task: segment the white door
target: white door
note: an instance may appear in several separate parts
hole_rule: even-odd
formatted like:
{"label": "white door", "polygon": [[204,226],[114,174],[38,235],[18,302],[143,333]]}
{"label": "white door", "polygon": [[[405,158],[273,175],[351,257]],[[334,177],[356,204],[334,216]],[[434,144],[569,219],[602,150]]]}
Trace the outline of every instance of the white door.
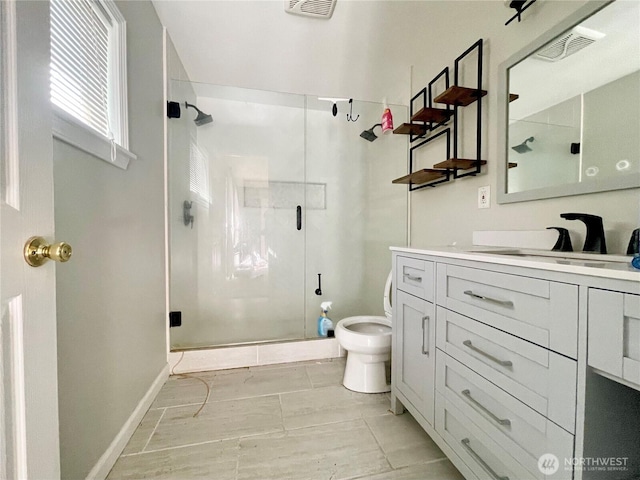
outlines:
{"label": "white door", "polygon": [[50,261],[38,268],[30,267],[23,258],[23,246],[29,237],[39,235],[50,241],[54,241],[52,139],[49,94],[49,2],[8,1],[0,1],[0,54],[1,60],[0,107],[0,308],[0,479],[55,479],[60,477],[59,457],[56,336],[55,265]]}

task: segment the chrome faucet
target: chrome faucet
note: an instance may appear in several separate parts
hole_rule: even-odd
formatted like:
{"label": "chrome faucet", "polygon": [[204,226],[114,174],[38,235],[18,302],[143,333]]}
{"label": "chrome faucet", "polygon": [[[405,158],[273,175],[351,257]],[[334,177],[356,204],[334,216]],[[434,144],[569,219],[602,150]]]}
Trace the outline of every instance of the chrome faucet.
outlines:
{"label": "chrome faucet", "polygon": [[602,218],[595,215],[580,213],[562,213],[559,217],[569,220],[579,220],[586,224],[586,236],[583,251],[588,252],[597,252],[605,255],[607,252],[605,237]]}

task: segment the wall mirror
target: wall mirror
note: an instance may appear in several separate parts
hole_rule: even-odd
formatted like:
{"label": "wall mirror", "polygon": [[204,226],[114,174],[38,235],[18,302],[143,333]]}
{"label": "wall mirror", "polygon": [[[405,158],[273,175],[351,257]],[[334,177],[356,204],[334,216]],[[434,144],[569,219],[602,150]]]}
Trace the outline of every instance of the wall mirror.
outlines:
{"label": "wall mirror", "polygon": [[629,188],[640,187],[640,2],[617,0],[610,2],[591,2],[500,65],[498,136],[499,167],[498,204]]}

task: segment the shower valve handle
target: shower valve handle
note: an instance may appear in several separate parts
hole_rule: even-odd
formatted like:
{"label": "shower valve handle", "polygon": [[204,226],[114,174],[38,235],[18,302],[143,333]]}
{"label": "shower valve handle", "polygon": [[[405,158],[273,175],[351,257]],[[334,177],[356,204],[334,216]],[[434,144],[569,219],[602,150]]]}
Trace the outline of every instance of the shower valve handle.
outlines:
{"label": "shower valve handle", "polygon": [[321,285],[321,275],[319,272],[318,277],[318,288],[315,290],[315,294],[319,296],[323,295],[322,294]]}

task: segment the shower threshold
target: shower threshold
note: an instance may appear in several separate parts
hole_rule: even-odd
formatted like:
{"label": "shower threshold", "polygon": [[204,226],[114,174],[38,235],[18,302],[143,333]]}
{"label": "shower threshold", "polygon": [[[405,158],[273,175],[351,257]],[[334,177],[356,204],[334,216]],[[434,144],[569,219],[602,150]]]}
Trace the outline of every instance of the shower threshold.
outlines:
{"label": "shower threshold", "polygon": [[293,342],[299,342],[311,340],[317,340],[317,338],[311,339],[301,338],[297,338],[292,338],[271,340],[264,340],[229,343],[217,345],[206,345],[186,346],[172,347],[170,352],[177,352],[197,350],[203,350],[225,348],[270,344],[277,344]]}
{"label": "shower threshold", "polygon": [[339,345],[335,338],[317,338],[315,339],[306,339],[277,341],[255,342],[247,344],[228,345],[217,347],[203,347],[173,350],[168,353],[168,362],[173,374],[248,367],[334,358],[345,356],[346,352]]}

